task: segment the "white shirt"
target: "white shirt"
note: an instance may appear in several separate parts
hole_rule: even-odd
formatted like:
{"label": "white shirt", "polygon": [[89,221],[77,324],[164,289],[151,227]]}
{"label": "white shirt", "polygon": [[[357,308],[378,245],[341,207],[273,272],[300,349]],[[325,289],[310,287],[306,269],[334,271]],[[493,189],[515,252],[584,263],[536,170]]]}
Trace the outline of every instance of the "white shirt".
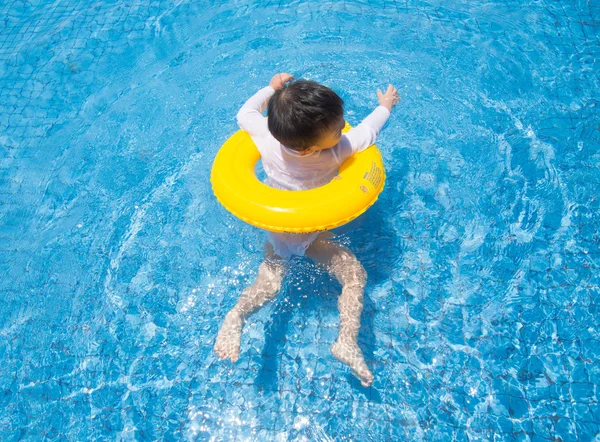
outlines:
{"label": "white shirt", "polygon": [[297,152],[288,148],[275,139],[268,130],[267,120],[262,114],[266,108],[269,99],[275,91],[272,87],[268,86],[260,90],[245,103],[237,114],[237,120],[240,128],[249,133],[261,154],[263,167],[268,179],[268,184],[273,187],[286,190],[303,190],[321,186],[329,182],[335,177],[340,166],[352,155],[365,149],[374,143],[378,134],[390,116],[390,112],[384,106],[379,106],[358,125],[342,135],[339,143],[330,149],[318,150],[306,155],[301,155]]}
{"label": "white shirt", "polygon": [[[358,125],[345,133],[334,147],[317,151],[304,155],[288,148],[275,139],[268,129],[267,120],[263,115],[269,99],[276,91],[268,86],[260,90],[245,103],[237,114],[237,121],[240,127],[250,135],[261,155],[263,168],[267,176],[267,184],[278,189],[289,190],[304,190],[321,186],[329,182],[336,176],[340,166],[352,155],[365,149],[374,143],[380,131],[390,116],[390,112],[384,106],[379,106]],[[268,232],[268,238],[272,245],[276,254],[283,258],[288,258],[292,255],[304,255],[305,250],[317,237],[319,232],[300,234]]]}

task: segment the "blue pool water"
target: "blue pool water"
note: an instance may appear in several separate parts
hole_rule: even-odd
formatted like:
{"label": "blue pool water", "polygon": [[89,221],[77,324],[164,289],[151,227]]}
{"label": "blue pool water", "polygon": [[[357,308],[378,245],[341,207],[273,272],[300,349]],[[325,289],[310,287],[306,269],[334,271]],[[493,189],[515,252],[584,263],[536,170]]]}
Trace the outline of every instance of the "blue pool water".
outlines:
{"label": "blue pool water", "polygon": [[[52,2],[5,0],[0,6],[0,440],[286,440],[295,441],[600,440],[600,196],[600,3],[594,0],[470,1],[216,1],[58,0]],[[378,140],[388,171],[387,185],[378,203],[359,219],[338,230],[338,240],[352,249],[366,268],[369,277],[359,341],[376,381],[366,390],[328,353],[337,331],[337,282],[299,258],[278,299],[249,320],[243,337],[241,358],[236,365],[219,361],[211,350],[219,325],[243,288],[252,282],[261,259],[263,233],[229,215],[211,196],[209,166],[221,144],[236,128],[234,115],[245,100],[280,70],[318,81],[335,88],[346,102],[346,120],[355,125],[377,104],[375,90],[394,83],[403,98]]]}

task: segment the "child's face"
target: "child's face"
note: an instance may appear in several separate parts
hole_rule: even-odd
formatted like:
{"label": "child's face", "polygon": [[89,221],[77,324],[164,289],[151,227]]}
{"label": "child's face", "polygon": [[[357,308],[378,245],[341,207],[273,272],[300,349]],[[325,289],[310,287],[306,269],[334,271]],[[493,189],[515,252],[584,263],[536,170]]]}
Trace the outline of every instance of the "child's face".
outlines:
{"label": "child's face", "polygon": [[303,153],[307,154],[312,152],[331,148],[338,144],[341,138],[342,130],[345,126],[345,120],[342,118],[335,127],[323,134],[316,144]]}

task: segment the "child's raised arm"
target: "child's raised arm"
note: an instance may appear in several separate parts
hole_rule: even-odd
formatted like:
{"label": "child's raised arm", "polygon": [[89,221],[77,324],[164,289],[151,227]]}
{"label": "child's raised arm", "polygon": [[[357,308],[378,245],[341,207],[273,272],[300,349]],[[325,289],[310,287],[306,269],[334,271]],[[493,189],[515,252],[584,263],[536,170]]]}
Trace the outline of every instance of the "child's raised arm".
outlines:
{"label": "child's raised arm", "polygon": [[379,133],[387,121],[393,108],[400,100],[396,89],[390,84],[385,94],[378,90],[377,93],[380,105],[358,125],[348,131],[345,135],[345,142],[350,144],[349,149],[347,145],[345,150],[350,150],[350,155],[361,151],[374,144]]}
{"label": "child's raised arm", "polygon": [[275,75],[271,80],[269,85],[255,93],[242,107],[236,116],[239,127],[253,136],[261,136],[268,132],[267,122],[265,118],[262,114],[266,108],[270,98],[276,90],[281,88],[285,83],[294,77],[286,73],[281,73]]}

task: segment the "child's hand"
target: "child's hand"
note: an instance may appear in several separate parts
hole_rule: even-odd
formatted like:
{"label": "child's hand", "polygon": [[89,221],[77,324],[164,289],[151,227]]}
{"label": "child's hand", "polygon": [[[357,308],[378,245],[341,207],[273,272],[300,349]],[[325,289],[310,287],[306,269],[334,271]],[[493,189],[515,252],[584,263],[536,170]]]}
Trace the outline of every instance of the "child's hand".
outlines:
{"label": "child's hand", "polygon": [[390,84],[384,95],[378,88],[377,93],[380,105],[384,106],[391,112],[393,107],[400,101],[400,98],[395,87]]}
{"label": "child's hand", "polygon": [[287,73],[279,73],[274,76],[271,80],[269,85],[275,90],[281,89],[284,85],[287,82],[293,79],[293,76]]}

